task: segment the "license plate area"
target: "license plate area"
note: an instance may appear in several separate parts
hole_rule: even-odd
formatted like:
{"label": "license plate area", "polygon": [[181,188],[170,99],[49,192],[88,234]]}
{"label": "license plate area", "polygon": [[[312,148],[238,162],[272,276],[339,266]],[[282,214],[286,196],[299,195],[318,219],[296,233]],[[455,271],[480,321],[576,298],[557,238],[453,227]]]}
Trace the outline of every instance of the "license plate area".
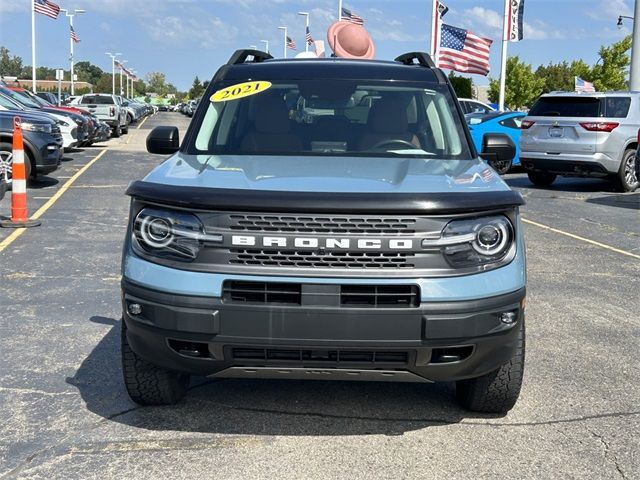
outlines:
{"label": "license plate area", "polygon": [[550,138],[563,138],[564,136],[564,128],[562,127],[555,126],[549,128],[548,133]]}

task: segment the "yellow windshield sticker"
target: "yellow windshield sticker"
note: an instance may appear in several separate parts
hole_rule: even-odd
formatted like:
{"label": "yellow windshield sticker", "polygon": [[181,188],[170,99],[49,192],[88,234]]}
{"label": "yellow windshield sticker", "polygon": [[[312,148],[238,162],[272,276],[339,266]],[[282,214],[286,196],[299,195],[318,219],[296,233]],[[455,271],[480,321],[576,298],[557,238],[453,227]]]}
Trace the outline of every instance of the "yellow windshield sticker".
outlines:
{"label": "yellow windshield sticker", "polygon": [[238,99],[250,96],[264,91],[270,88],[273,85],[267,81],[252,81],[254,82],[249,82],[233,85],[217,91],[210,98],[210,102],[224,102]]}

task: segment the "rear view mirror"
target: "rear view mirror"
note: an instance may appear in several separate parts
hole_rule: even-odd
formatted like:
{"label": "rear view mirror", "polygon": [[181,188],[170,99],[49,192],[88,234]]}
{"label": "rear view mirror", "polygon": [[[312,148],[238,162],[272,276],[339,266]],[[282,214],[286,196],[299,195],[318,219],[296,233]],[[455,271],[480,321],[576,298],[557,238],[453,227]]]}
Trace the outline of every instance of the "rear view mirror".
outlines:
{"label": "rear view mirror", "polygon": [[147,137],[146,142],[147,152],[155,154],[172,154],[178,151],[180,146],[178,127],[168,126],[158,126],[153,129]]}
{"label": "rear view mirror", "polygon": [[483,147],[479,157],[488,162],[496,161],[501,162],[509,161],[513,160],[516,154],[516,148],[514,143],[508,135],[499,133],[489,133],[484,135],[483,140]]}

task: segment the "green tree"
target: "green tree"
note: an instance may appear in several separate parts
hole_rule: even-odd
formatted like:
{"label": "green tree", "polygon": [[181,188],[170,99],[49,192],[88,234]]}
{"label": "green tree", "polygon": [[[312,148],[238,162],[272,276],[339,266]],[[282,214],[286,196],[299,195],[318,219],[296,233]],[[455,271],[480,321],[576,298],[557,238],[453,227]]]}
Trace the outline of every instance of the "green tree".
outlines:
{"label": "green tree", "polygon": [[471,98],[472,96],[473,84],[471,79],[466,77],[460,76],[455,74],[452,70],[449,75],[449,79],[456,94],[458,98]]}
{"label": "green tree", "polygon": [[[532,70],[531,65],[521,62],[518,56],[514,56],[507,58],[505,99],[505,105],[513,109],[517,109],[523,107],[530,107],[542,92],[545,84],[545,79],[537,76]],[[489,98],[492,102],[497,103],[499,99],[499,79],[490,79],[489,94]]]}
{"label": "green tree", "polygon": [[614,43],[608,47],[602,46],[599,51],[600,58],[596,64],[592,69],[592,75],[595,88],[599,91],[616,90],[624,90],[627,88],[626,75],[626,70],[630,63],[630,58],[628,53],[631,47],[632,40],[630,35],[622,40]]}
{"label": "green tree", "polygon": [[20,77],[23,69],[22,58],[18,56],[11,56],[9,51],[5,46],[0,46],[0,76],[13,76]]}
{"label": "green tree", "polygon": [[160,96],[166,96],[167,93],[169,93],[165,74],[161,72],[152,72],[147,75],[147,91],[158,94]]}
{"label": "green tree", "polygon": [[572,91],[574,88],[574,74],[568,62],[565,61],[555,64],[550,63],[546,66],[541,65],[537,69],[535,73],[536,76],[544,79],[544,84],[542,93],[547,93],[553,91]]}
{"label": "green tree", "polygon": [[[113,89],[112,78],[112,74],[108,73],[103,73],[98,80],[98,81],[93,84],[94,92],[97,93],[112,93]],[[116,88],[116,92],[119,85],[119,83]]]}
{"label": "green tree", "polygon": [[197,75],[194,79],[192,86],[188,93],[189,93],[189,98],[194,99],[198,98],[202,96],[204,92],[204,88],[199,79]]}
{"label": "green tree", "polygon": [[82,61],[76,63],[74,67],[74,71],[77,76],[79,81],[87,82],[93,84],[91,85],[96,85],[102,76],[105,72],[99,67],[93,64],[88,61]]}

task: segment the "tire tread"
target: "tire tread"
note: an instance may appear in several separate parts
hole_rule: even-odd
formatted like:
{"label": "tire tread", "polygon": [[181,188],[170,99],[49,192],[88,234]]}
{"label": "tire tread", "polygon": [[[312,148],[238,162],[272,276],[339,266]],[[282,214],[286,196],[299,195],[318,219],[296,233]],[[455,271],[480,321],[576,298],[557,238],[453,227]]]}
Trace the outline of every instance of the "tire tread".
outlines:
{"label": "tire tread", "polygon": [[492,372],[477,378],[458,381],[456,388],[456,395],[463,406],[470,410],[485,413],[505,413],[513,408],[520,394],[524,372],[525,350],[525,331],[524,322],[521,322],[518,337],[518,345],[511,360]]}
{"label": "tire tread", "polygon": [[126,335],[126,325],[122,319],[121,338],[121,345],[122,365],[124,381],[127,391],[132,400],[141,405],[173,405],[185,397],[190,377],[158,367],[141,358],[130,348]]}

